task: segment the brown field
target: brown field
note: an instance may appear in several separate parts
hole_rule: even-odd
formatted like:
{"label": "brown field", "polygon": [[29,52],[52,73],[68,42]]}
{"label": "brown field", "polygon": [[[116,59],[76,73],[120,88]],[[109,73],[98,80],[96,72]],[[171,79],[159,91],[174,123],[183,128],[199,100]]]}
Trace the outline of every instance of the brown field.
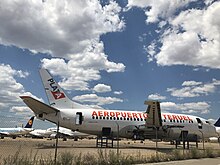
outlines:
{"label": "brown field", "polygon": [[[17,152],[19,152],[19,156],[30,156],[32,157],[36,155],[45,158],[49,156],[53,157],[55,153],[55,144],[56,140],[54,139],[51,140],[47,139],[42,139],[22,138],[12,139],[10,138],[0,139],[0,160],[10,155],[14,155]],[[84,139],[76,141],[72,139],[68,139],[66,142],[61,139],[59,139],[58,146],[58,154],[62,152],[69,152],[75,154],[96,154],[100,148],[96,148],[96,139]],[[120,154],[131,155],[138,155],[149,156],[156,153],[155,146],[155,142],[150,141],[146,140],[142,143],[139,141],[126,140],[124,139],[119,142],[120,145],[119,150]],[[176,147],[168,142],[158,142],[158,153],[166,153],[170,151]],[[219,143],[205,143],[205,148],[220,149]],[[114,142],[115,148],[102,148],[101,150],[105,152],[109,152],[109,150],[117,152],[116,146],[117,142]],[[190,148],[195,148],[195,143],[190,143]],[[202,149],[202,143],[199,143],[199,149]],[[182,151],[182,146],[179,146],[178,149]]]}

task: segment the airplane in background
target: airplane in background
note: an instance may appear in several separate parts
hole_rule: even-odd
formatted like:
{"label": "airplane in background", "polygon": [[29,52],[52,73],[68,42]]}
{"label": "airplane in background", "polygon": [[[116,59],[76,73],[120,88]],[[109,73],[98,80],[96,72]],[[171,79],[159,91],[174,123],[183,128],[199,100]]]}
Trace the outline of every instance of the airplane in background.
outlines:
{"label": "airplane in background", "polygon": [[50,105],[48,105],[29,96],[20,96],[24,102],[35,114],[40,120],[47,120],[58,125],[75,131],[79,131],[84,133],[98,136],[119,137],[137,139],[156,139],[155,138],[171,141],[198,141],[202,139],[207,139],[211,137],[219,137],[219,135],[216,131],[216,126],[220,126],[217,121],[217,125],[213,125],[207,120],[197,116],[184,114],[166,113],[161,113],[159,101],[145,101],[145,104],[148,105],[146,112],[136,111],[94,109],[77,103],[69,99],[62,89],[49,73],[46,69],[40,69],[40,74]]}
{"label": "airplane in background", "polygon": [[[30,132],[29,134],[34,138],[50,138],[52,139],[56,137],[57,133],[57,127],[53,127],[49,128],[44,130],[45,129],[36,129]],[[78,140],[78,138],[84,138],[90,135],[76,131],[73,131],[69,129],[63,127],[59,127],[59,132],[58,130],[59,134],[58,135],[64,139],[62,140],[67,140],[67,138],[73,138],[74,140]]]}
{"label": "airplane in background", "polygon": [[0,133],[1,139],[4,139],[4,137],[12,137],[14,139],[19,136],[21,135],[25,135],[32,131],[33,131],[32,124],[33,126],[34,116],[32,116],[28,121],[25,127],[24,128],[20,127],[12,128],[0,128]]}
{"label": "airplane in background", "polygon": [[[83,133],[77,131],[73,131],[69,129],[63,127],[59,127],[59,131],[58,129],[59,135],[58,133],[59,137],[62,137],[64,141],[68,139],[66,138],[70,138],[75,140],[76,142],[78,139],[79,138],[84,138],[89,136],[89,134]],[[56,136],[57,134],[57,127],[54,127],[47,129],[51,131],[54,133],[56,134],[52,134],[51,138]]]}
{"label": "airplane in background", "polygon": [[209,140],[209,142],[214,143],[220,143],[220,117],[219,120],[213,125],[216,127],[216,131],[218,135],[219,136],[214,137],[210,137]]}
{"label": "airplane in background", "polygon": [[55,133],[54,132],[47,129],[34,129],[33,131],[29,132],[29,136],[30,135],[34,138],[50,138],[51,134]]}

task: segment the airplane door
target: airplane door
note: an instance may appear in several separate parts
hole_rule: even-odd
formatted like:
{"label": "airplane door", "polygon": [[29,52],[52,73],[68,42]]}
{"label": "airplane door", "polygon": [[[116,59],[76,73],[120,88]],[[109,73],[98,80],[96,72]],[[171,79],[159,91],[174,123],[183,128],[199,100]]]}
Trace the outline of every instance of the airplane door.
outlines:
{"label": "airplane door", "polygon": [[83,121],[83,117],[82,112],[76,112],[76,117],[75,124],[77,125],[81,125]]}
{"label": "airplane door", "polygon": [[200,118],[196,118],[198,124],[198,128],[201,129],[202,129],[202,126],[203,124]]}

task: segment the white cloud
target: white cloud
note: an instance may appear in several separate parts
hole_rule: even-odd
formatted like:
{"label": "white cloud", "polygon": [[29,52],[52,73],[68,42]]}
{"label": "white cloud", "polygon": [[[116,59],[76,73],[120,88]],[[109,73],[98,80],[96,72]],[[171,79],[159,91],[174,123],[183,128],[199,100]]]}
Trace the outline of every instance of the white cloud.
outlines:
{"label": "white cloud", "polygon": [[162,111],[175,111],[176,113],[180,112],[181,113],[187,113],[192,114],[192,113],[196,114],[200,113],[201,114],[206,114],[210,112],[210,105],[206,102],[194,102],[188,103],[178,104],[171,102],[163,102],[162,101],[161,106]]}
{"label": "white cloud", "polygon": [[208,83],[202,84],[202,82],[190,81],[186,81],[182,83],[183,88],[179,89],[173,88],[168,88],[167,91],[172,93],[171,94],[171,95],[177,97],[196,97],[204,95],[209,95],[210,93],[214,93],[219,85],[220,85],[220,81],[215,79],[213,79],[211,83]]}
{"label": "white cloud", "polygon": [[150,94],[148,97],[148,99],[153,100],[165,100],[167,98],[165,96],[161,96],[161,95],[157,93],[155,94]]}
{"label": "white cloud", "polygon": [[190,81],[184,81],[182,84],[182,86],[192,86],[201,85],[202,83],[203,82]]}
{"label": "white cloud", "polygon": [[95,103],[100,106],[101,105],[111,104],[117,102],[123,102],[123,100],[118,98],[112,97],[102,97],[98,96],[95,94],[84,94],[86,95],[77,96],[73,97],[73,100],[81,102]]}
{"label": "white cloud", "polygon": [[216,16],[220,11],[220,2],[216,2],[202,10],[197,9],[193,9],[186,11],[181,12],[176,18],[170,21],[171,28],[167,30],[161,38],[161,45],[160,51],[155,57],[159,65],[183,65],[200,66],[212,68],[220,68],[220,61],[217,59],[220,59],[220,20]]}
{"label": "white cloud", "polygon": [[112,1],[109,4],[102,7],[98,0],[83,0],[79,1],[65,0],[61,1],[55,0],[48,0],[44,3],[40,1],[16,0],[12,1],[2,0],[0,2],[1,9],[0,10],[0,20],[2,25],[0,28],[0,42],[5,45],[14,45],[21,48],[26,48],[35,52],[49,53],[50,54],[57,57],[64,56],[68,56],[73,54],[80,53],[90,45],[92,45],[92,40],[96,39],[99,40],[99,36],[105,33],[122,30],[124,27],[124,22],[120,19],[118,14],[121,9],[117,3]]}
{"label": "white cloud", "polygon": [[150,45],[149,45],[145,48],[144,48],[148,55],[148,62],[154,61],[153,60],[156,53],[155,48],[156,50],[156,44],[153,40],[153,43],[152,41]]}
{"label": "white cloud", "polygon": [[187,0],[183,1],[177,0],[167,0],[169,1],[163,0],[156,0],[158,1],[152,0],[128,0],[128,4],[127,7],[130,8],[134,6],[143,8],[147,17],[146,20],[147,23],[151,23],[159,21],[161,19],[167,19],[173,16],[177,10],[186,6],[191,2],[195,1],[197,0]]}
{"label": "white cloud", "polygon": [[89,90],[89,81],[101,79],[100,71],[115,72],[124,72],[125,66],[121,63],[116,63],[108,60],[108,56],[104,52],[104,47],[103,42],[100,41],[100,36],[110,32],[122,31],[124,29],[125,25],[124,21],[120,19],[119,14],[122,8],[115,2],[110,0],[109,4],[102,6],[98,0],[83,0],[79,1],[65,0],[61,1],[55,0],[48,0],[45,2],[39,1],[17,0],[12,1],[2,0],[0,3],[0,21],[2,26],[0,26],[0,44],[8,46],[9,45],[13,45],[20,48],[28,49],[37,55],[37,53],[46,53],[58,59],[42,59],[42,66],[48,69],[53,73],[62,77],[61,85],[66,89]]}
{"label": "white cloud", "polygon": [[15,113],[17,115],[28,116],[32,115],[33,116],[34,115],[33,111],[32,111],[26,106],[12,106],[9,111]]}
{"label": "white cloud", "polygon": [[[106,58],[100,59],[103,57],[99,56],[96,56],[95,54],[93,55],[97,57],[93,59],[92,60],[92,55],[90,56],[78,56],[78,57],[83,59],[81,59],[71,60],[67,62],[63,59],[58,58],[54,59],[45,59],[41,60],[43,68],[47,68],[53,75],[60,76],[62,79],[60,83],[59,83],[64,89],[69,90],[89,90],[89,81],[95,80],[99,80],[101,78],[100,74],[100,70],[106,70],[110,72],[117,71],[124,71],[124,65],[119,63],[119,65],[118,65],[114,63],[112,65]],[[102,61],[106,63],[111,65],[108,66],[100,61]],[[87,62],[87,64],[83,63],[83,61]],[[77,58],[77,56],[76,56],[73,58]]]}
{"label": "white cloud", "polygon": [[123,94],[123,92],[121,91],[114,91],[114,94],[119,95]]}
{"label": "white cloud", "polygon": [[[17,112],[22,111],[24,104],[20,97],[18,96],[22,95],[26,95],[31,96],[35,98],[37,98],[37,97],[32,95],[30,92],[26,92],[22,84],[18,83],[15,78],[17,77],[24,78],[30,74],[28,72],[24,72],[20,70],[16,70],[12,68],[11,67],[10,65],[0,64],[0,84],[1,88],[0,93],[0,110],[4,110],[8,111],[15,112],[15,109],[17,109]],[[30,109],[29,112],[30,114]]]}
{"label": "white cloud", "polygon": [[[159,22],[158,26],[160,34],[159,40],[157,41],[156,46],[154,46],[155,42],[154,40],[149,46],[145,46],[149,52],[148,52],[148,60],[149,62],[155,59],[158,65],[166,66],[177,65],[188,65],[197,67],[199,66],[211,68],[220,68],[220,24],[220,20],[217,16],[220,11],[220,2],[212,0],[206,0],[202,2],[198,0],[188,0],[184,1],[174,0],[170,1],[158,0],[159,1],[151,0],[144,0],[140,1],[130,0],[128,2],[128,7],[130,8],[134,6],[140,7],[144,10],[147,17],[146,20],[147,23],[152,23]],[[192,2],[194,2],[201,6],[204,5],[202,9],[200,8],[191,8],[190,4]],[[164,22],[166,22],[168,26],[164,26]],[[188,5],[190,8],[187,9]]]}
{"label": "white cloud", "polygon": [[96,84],[98,85],[94,86],[93,90],[96,92],[100,93],[109,92],[111,91],[111,86],[110,86],[103,84]]}

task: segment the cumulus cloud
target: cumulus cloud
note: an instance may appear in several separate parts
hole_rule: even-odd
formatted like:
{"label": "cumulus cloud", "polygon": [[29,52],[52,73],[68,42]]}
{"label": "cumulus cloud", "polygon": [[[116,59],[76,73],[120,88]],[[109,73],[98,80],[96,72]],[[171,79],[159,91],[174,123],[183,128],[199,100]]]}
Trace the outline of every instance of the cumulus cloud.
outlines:
{"label": "cumulus cloud", "polygon": [[[188,65],[197,67],[199,66],[211,68],[220,68],[220,48],[220,21],[217,16],[220,11],[220,1],[207,0],[202,2],[203,3],[201,6],[201,1],[197,0],[190,0],[182,1],[176,0],[170,1],[158,0],[160,1],[148,0],[138,1],[132,0],[128,0],[128,7],[136,6],[141,8],[145,11],[147,23],[153,23],[158,22],[158,28],[159,38],[155,44],[155,40],[149,45],[145,46],[145,48],[148,52],[148,61],[156,60],[157,64],[162,66],[181,65]],[[192,2],[200,4],[200,8],[193,7],[187,8]],[[166,22],[166,26],[164,26],[164,22]]]}
{"label": "cumulus cloud", "polygon": [[220,85],[220,80],[213,79],[211,83],[205,83],[193,81],[186,81],[182,83],[183,88],[178,89],[176,88],[168,88],[167,91],[172,93],[171,94],[171,95],[177,97],[196,97],[204,95],[209,95],[210,93],[214,93],[219,85]]}
{"label": "cumulus cloud", "polygon": [[170,21],[171,28],[165,31],[166,34],[161,37],[161,41],[162,47],[161,45],[160,51],[155,57],[159,65],[183,65],[200,66],[212,68],[220,68],[220,63],[218,59],[220,59],[220,34],[220,23],[219,19],[215,16],[220,12],[220,2],[215,2],[206,8],[202,10],[197,9],[193,9],[186,11],[182,12],[174,19]]}
{"label": "cumulus cloud", "polygon": [[118,98],[112,97],[102,97],[98,96],[95,94],[84,94],[86,95],[77,96],[73,97],[73,100],[81,102],[94,103],[95,103],[100,106],[101,105],[111,104],[117,102],[123,102],[123,100]]}
{"label": "cumulus cloud", "polygon": [[177,113],[184,113],[195,114],[199,113],[202,114],[206,114],[210,112],[210,105],[206,102],[193,102],[189,103],[177,104],[173,102],[163,102],[162,101],[161,106],[162,111],[173,111]]}
{"label": "cumulus cloud", "polygon": [[0,84],[1,88],[0,93],[0,111],[4,110],[12,112],[15,112],[19,114],[25,110],[25,112],[30,112],[27,114],[32,114],[30,110],[26,110],[29,109],[26,107],[25,109],[23,101],[21,100],[19,96],[22,95],[26,95],[31,96],[38,99],[38,100],[40,99],[35,96],[33,96],[30,92],[26,92],[22,84],[18,83],[15,78],[17,77],[24,78],[29,75],[29,74],[30,73],[19,70],[12,69],[10,65],[0,64]]}
{"label": "cumulus cloud", "polygon": [[33,115],[35,114],[31,111],[30,110],[27,106],[12,106],[9,111],[10,112],[12,112],[16,114],[17,115],[28,116],[26,115],[30,116],[28,115]]}
{"label": "cumulus cloud", "polygon": [[110,32],[123,30],[124,22],[120,19],[118,14],[121,9],[117,3],[112,1],[109,4],[102,7],[98,0],[81,0],[80,2],[68,0],[61,1],[55,0],[48,0],[44,3],[41,1],[17,0],[10,1],[2,0],[0,3],[1,8],[0,13],[0,20],[2,25],[0,28],[0,43],[6,45],[14,45],[21,48],[26,48],[35,52],[49,53],[53,56],[67,56],[73,54],[80,53],[90,45],[93,39],[99,39],[99,35]]}
{"label": "cumulus cloud", "polygon": [[148,97],[148,99],[153,100],[165,100],[167,98],[165,96],[161,96],[161,95],[157,93],[155,94],[150,94]]}
{"label": "cumulus cloud", "polygon": [[186,6],[191,2],[195,1],[197,0],[187,0],[183,1],[177,0],[172,0],[168,1],[160,0],[154,1],[156,0],[143,0],[139,1],[135,0],[128,0],[128,4],[127,7],[130,8],[134,6],[138,7],[143,8],[147,17],[146,20],[147,23],[152,23],[157,22],[161,19],[167,19],[173,16],[177,11],[177,10]]}
{"label": "cumulus cloud", "polygon": [[17,47],[27,49],[38,55],[37,53],[45,53],[57,59],[42,59],[42,66],[48,69],[53,73],[62,77],[62,81],[59,83],[66,89],[89,90],[89,81],[101,79],[100,71],[105,71],[109,73],[114,72],[124,72],[125,66],[121,63],[116,63],[109,60],[107,55],[104,52],[104,44],[100,40],[101,35],[111,32],[121,31],[125,28],[125,23],[119,16],[121,8],[116,2],[111,1],[103,7],[98,0],[83,0],[79,1],[65,0],[61,1],[55,0],[48,0],[42,4],[42,1],[16,0],[11,1],[3,0],[0,3],[1,8],[0,11],[0,21],[2,25],[0,28],[0,44],[8,46],[13,45]]}
{"label": "cumulus cloud", "polygon": [[100,93],[109,92],[111,91],[111,86],[110,86],[103,84],[96,84],[98,85],[94,86],[93,90],[96,92]]}

